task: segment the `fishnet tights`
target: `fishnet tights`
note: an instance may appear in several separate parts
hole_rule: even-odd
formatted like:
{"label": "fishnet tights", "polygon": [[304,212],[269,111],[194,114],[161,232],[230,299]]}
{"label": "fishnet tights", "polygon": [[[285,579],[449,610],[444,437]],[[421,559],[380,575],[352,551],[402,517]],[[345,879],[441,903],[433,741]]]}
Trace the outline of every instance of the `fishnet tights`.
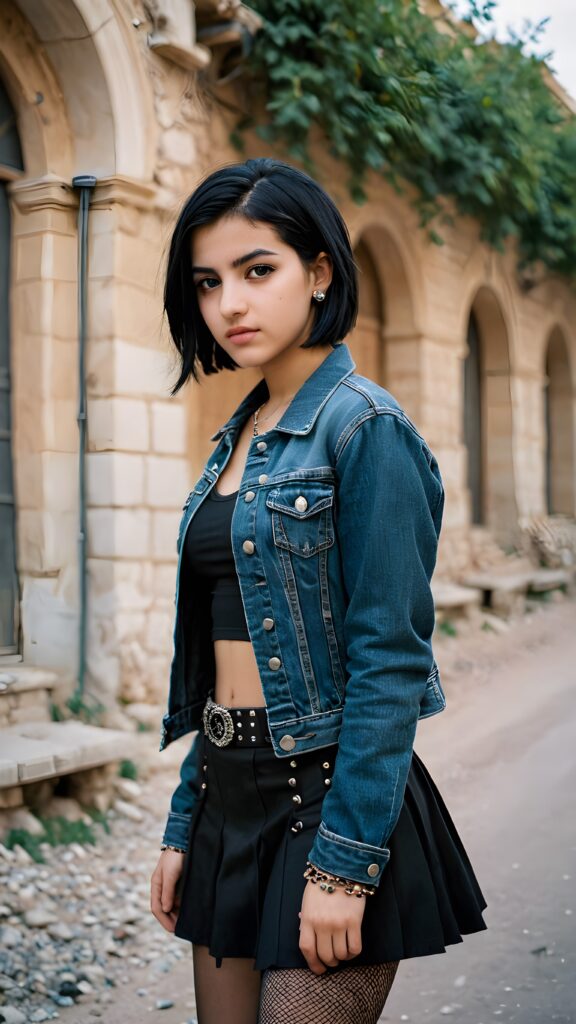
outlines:
{"label": "fishnet tights", "polygon": [[316,975],[308,969],[277,969],[263,971],[258,1024],[377,1024],[396,974],[398,961],[374,965],[340,967],[337,971]]}

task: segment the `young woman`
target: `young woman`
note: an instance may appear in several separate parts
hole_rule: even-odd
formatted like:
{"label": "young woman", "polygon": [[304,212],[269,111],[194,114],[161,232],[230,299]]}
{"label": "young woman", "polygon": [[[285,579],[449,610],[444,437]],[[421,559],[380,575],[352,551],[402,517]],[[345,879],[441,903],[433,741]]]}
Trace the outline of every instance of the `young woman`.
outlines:
{"label": "young woman", "polygon": [[185,733],[197,731],[174,792],[158,864],[152,877],[152,912],[166,929],[191,942],[199,1024],[376,1023],[401,959],[443,952],[446,946],[486,927],[481,914],[486,904],[465,850],[440,795],[413,747],[417,719],[442,711],[445,701],[431,644],[435,613],[430,589],[444,504],[444,489],[435,456],[391,393],[358,373],[344,339],[355,323],[357,304],[356,270],[346,227],[332,200],[310,177],[284,163],[261,158],[215,171],[184,204],[171,240],[164,303],[182,368],[174,393],[192,376],[255,367],[263,377],[211,439],[218,442],[184,506],[179,532],[174,651],[160,750]]}

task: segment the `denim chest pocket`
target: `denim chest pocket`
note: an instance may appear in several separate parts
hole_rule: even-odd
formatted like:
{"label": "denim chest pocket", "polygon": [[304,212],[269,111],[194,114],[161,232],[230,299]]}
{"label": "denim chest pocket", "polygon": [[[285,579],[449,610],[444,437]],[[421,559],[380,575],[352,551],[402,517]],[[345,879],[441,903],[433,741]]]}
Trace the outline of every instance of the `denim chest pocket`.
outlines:
{"label": "denim chest pocket", "polygon": [[334,500],[334,490],[332,486],[311,481],[292,481],[281,485],[270,491],[266,498],[266,505],[272,515],[273,540],[276,546],[290,551],[305,558],[311,557],[320,551],[333,545],[335,541],[332,507]]}

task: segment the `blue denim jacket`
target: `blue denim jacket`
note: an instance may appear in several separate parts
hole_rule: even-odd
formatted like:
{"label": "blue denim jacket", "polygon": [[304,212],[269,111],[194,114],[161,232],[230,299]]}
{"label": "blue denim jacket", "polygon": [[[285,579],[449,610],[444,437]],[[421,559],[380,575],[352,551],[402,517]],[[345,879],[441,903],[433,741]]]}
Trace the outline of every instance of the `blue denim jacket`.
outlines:
{"label": "blue denim jacket", "polygon": [[[273,749],[279,759],[339,742],[330,788],[323,801],[322,818],[308,858],[322,869],[362,882],[378,883],[389,858],[387,843],[401,809],[418,719],[440,712],[446,704],[431,644],[435,618],[430,583],[435,564],[444,503],[444,490],[437,462],[429,447],[392,395],[373,381],[354,373],[355,365],[348,346],[340,342],[305,381],[274,428],[251,440],[232,520],[231,540],[246,618],[264,693]],[[193,578],[180,572],[185,529],[225,468],[245,419],[269,397],[263,378],[210,440],[219,441],[184,505],[177,543],[176,613],[168,706],[163,722],[160,750],[185,733],[201,729],[201,714],[207,695],[214,693],[215,665],[207,606],[197,599]],[[203,794],[200,784],[199,745],[194,741],[181,766],[180,783],[173,795],[163,841],[186,848],[192,809]]]}

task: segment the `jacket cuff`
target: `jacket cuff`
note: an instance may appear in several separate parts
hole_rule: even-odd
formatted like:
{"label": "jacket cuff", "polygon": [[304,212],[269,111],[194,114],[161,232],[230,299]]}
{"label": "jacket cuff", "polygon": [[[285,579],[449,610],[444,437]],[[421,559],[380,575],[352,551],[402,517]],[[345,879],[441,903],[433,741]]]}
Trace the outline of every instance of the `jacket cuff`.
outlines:
{"label": "jacket cuff", "polygon": [[164,834],[162,839],[162,843],[176,846],[183,850],[187,850],[188,846],[188,838],[191,819],[191,815],[169,812]]}
{"label": "jacket cuff", "polygon": [[323,820],[318,829],[313,846],[308,856],[308,860],[321,870],[366,885],[378,886],[391,852],[385,847],[378,847],[353,841],[328,830]]}

